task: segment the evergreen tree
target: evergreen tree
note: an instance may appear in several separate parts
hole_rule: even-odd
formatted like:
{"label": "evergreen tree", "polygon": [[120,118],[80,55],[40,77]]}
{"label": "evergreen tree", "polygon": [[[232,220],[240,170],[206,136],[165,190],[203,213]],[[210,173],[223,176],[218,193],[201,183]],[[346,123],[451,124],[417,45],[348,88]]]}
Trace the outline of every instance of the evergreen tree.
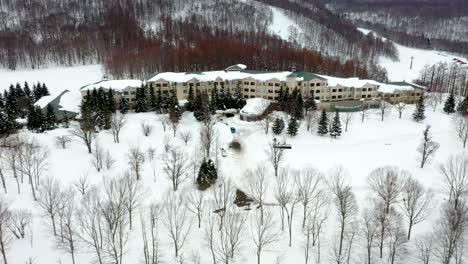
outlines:
{"label": "evergreen tree", "polygon": [[156,94],[156,98],[155,111],[160,113],[161,111],[162,113],[162,109],[163,99],[161,90],[159,90],[161,89],[157,90]]}
{"label": "evergreen tree", "polygon": [[176,91],[172,92],[170,97],[168,101],[168,103],[169,109],[168,107],[169,115],[170,119],[175,121],[178,122],[181,118],[181,113],[177,97],[175,92]]}
{"label": "evergreen tree", "polygon": [[44,84],[46,83],[43,83],[41,88],[41,92],[42,96],[46,96],[50,95],[49,91],[46,85]]}
{"label": "evergreen tree", "polygon": [[241,83],[242,82],[238,81],[236,86],[235,93],[235,98],[232,109],[233,108],[237,109],[241,109],[246,105],[246,101],[243,95],[241,87]]}
{"label": "evergreen tree", "polygon": [[121,114],[126,114],[128,111],[128,107],[126,99],[123,97],[121,97],[119,105],[119,110]]}
{"label": "evergreen tree", "polygon": [[306,116],[309,111],[313,111],[317,110],[317,106],[315,100],[313,96],[308,96],[305,101],[304,103],[304,107],[306,111],[305,115],[306,113]]}
{"label": "evergreen tree", "polygon": [[107,110],[111,112],[111,113],[115,113],[116,109],[116,103],[114,97],[114,91],[110,88],[107,93],[107,102],[106,107],[107,105]]}
{"label": "evergreen tree", "polygon": [[138,113],[147,112],[147,104],[146,99],[144,86],[142,84],[142,87],[138,89],[137,90],[136,97],[135,112]]}
{"label": "evergreen tree", "polygon": [[468,108],[468,96],[466,96],[462,102],[458,105],[457,110],[459,113],[463,114],[467,114]]}
{"label": "evergreen tree", "polygon": [[15,124],[7,115],[7,114],[0,109],[0,136],[3,135],[7,135],[15,130]]}
{"label": "evergreen tree", "polygon": [[0,93],[0,111],[4,111],[5,105],[5,103],[3,95]]}
{"label": "evergreen tree", "polygon": [[158,110],[157,103],[157,99],[154,87],[153,88],[153,84],[151,84],[149,90],[149,101],[150,111],[156,111]]}
{"label": "evergreen tree", "polygon": [[425,108],[424,95],[421,95],[416,105],[415,111],[412,116],[415,121],[419,122],[425,119]]}
{"label": "evergreen tree", "polygon": [[30,88],[28,83],[26,81],[24,84],[24,89],[23,87],[24,95],[30,100],[28,101],[33,101],[32,95],[33,96]]}
{"label": "evergreen tree", "polygon": [[193,108],[195,97],[193,90],[193,89],[190,85],[188,92],[188,96],[187,100],[186,109],[189,111],[193,111]]}
{"label": "evergreen tree", "polygon": [[210,110],[213,114],[216,110],[218,110],[219,101],[219,97],[218,90],[216,86],[216,84],[212,90],[211,98],[210,103]]}
{"label": "evergreen tree", "polygon": [[295,119],[299,120],[303,118],[303,114],[304,104],[301,93],[296,90],[295,97],[295,102],[293,105],[293,111],[294,111],[293,115],[295,118]]}
{"label": "evergreen tree", "polygon": [[334,138],[341,136],[342,131],[341,126],[341,122],[340,118],[339,113],[340,112],[336,111],[334,118],[332,122],[330,133],[330,135]]}
{"label": "evergreen tree", "polygon": [[328,133],[328,119],[327,114],[325,110],[326,109],[323,109],[321,115],[321,116],[318,123],[318,134],[322,136]]}
{"label": "evergreen tree", "polygon": [[214,164],[210,158],[208,161],[204,160],[201,165],[199,171],[198,176],[196,180],[196,183],[199,190],[204,190],[208,189],[211,185],[215,183],[218,177],[216,168],[215,168]]}
{"label": "evergreen tree", "polygon": [[57,122],[55,113],[53,107],[49,104],[48,103],[46,110],[46,114],[44,122],[45,130],[52,130],[56,128],[56,124]]}
{"label": "evergreen tree", "polygon": [[16,94],[17,98],[19,98],[25,96],[24,92],[20,84],[21,83],[16,83],[15,90],[16,90]]}
{"label": "evergreen tree", "polygon": [[206,120],[209,116],[208,101],[208,96],[205,94],[201,94],[201,92],[197,91],[194,104],[194,116],[198,121],[202,121]]}
{"label": "evergreen tree", "polygon": [[41,97],[40,90],[40,85],[39,87],[35,84],[33,84],[32,97],[33,95],[33,102],[37,102]]}
{"label": "evergreen tree", "polygon": [[283,119],[279,117],[277,117],[274,122],[273,125],[272,130],[275,135],[280,135],[284,129],[285,127],[285,123]]}
{"label": "evergreen tree", "polygon": [[6,93],[5,102],[5,112],[10,120],[14,120],[19,117],[20,110],[19,112],[18,102],[17,91],[13,85],[10,85],[8,93]]}
{"label": "evergreen tree", "polygon": [[291,136],[296,136],[298,132],[299,125],[297,121],[293,116],[288,123],[287,134]]}
{"label": "evergreen tree", "polygon": [[452,91],[446,101],[444,105],[444,106],[443,110],[448,114],[454,113],[455,111],[456,104],[455,101],[455,97],[453,91]]}
{"label": "evergreen tree", "polygon": [[39,106],[32,106],[32,108],[28,111],[27,124],[27,128],[32,131],[35,132],[42,132],[46,130],[48,126],[47,126],[45,118],[43,113]]}

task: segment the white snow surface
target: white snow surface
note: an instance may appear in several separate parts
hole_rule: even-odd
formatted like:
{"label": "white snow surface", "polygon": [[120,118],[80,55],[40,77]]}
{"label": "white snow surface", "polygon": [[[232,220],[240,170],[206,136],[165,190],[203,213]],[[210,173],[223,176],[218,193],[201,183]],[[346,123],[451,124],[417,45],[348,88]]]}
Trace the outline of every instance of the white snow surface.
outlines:
{"label": "white snow surface", "polygon": [[170,82],[187,82],[191,80],[197,80],[202,82],[213,81],[217,79],[226,80],[239,80],[250,77],[260,81],[266,81],[275,79],[281,81],[286,81],[286,77],[292,73],[288,71],[282,72],[254,73],[239,71],[208,71],[204,72],[194,73],[186,72],[166,72],[160,73],[148,80],[149,81],[155,81],[162,80]]}
{"label": "white snow surface", "polygon": [[273,14],[273,19],[272,23],[269,27],[270,31],[277,35],[284,40],[289,40],[290,38],[290,30],[292,29],[296,29],[298,33],[302,33],[302,31],[300,27],[284,13],[284,11],[280,8],[269,6],[270,7]]}
{"label": "white snow surface", "polygon": [[[420,49],[403,46],[399,44],[394,43],[399,53],[399,61],[392,61],[391,59],[381,56],[378,63],[387,70],[389,79],[392,81],[413,81],[418,78],[420,73],[424,66],[428,64],[431,65],[439,63],[439,62],[452,63],[454,58],[458,58],[467,63],[468,59],[451,53],[441,51]],[[365,34],[368,34],[371,30],[361,28],[357,28]],[[413,62],[412,69],[410,69],[412,56],[413,58]]]}
{"label": "white snow surface", "polygon": [[54,99],[65,90],[69,90],[69,92],[63,95],[61,99],[60,104],[64,110],[76,112],[79,110],[79,105],[81,101],[81,97],[79,89],[87,84],[99,81],[102,77],[101,65],[89,65],[87,66],[61,67],[40,69],[38,70],[23,70],[13,71],[0,69],[0,92],[9,88],[10,84],[16,84],[18,81],[22,86],[26,80],[30,87],[37,82],[45,83],[49,90],[50,95],[39,102],[40,105],[47,105],[47,103]]}
{"label": "white snow surface", "polygon": [[141,87],[144,82],[140,80],[105,80],[97,83],[90,84],[82,88],[81,90],[90,90],[102,88],[106,89],[110,89],[111,88],[116,91],[121,91],[128,87]]}
{"label": "white snow surface", "polygon": [[243,114],[252,115],[259,115],[263,114],[263,113],[270,104],[270,101],[266,99],[262,98],[251,98],[246,100],[246,105],[242,108],[240,112]]}
{"label": "white snow surface", "polygon": [[320,76],[326,79],[327,79],[329,87],[330,86],[335,86],[339,85],[341,86],[359,88],[365,86],[366,84],[379,85],[379,86],[384,84],[373,80],[360,79],[356,77],[346,78],[342,78],[323,75],[318,75]]}
{"label": "white snow surface", "polygon": [[392,93],[396,91],[394,90],[407,91],[411,91],[415,89],[411,86],[404,86],[389,84],[383,84],[377,89],[381,92],[386,93]]}

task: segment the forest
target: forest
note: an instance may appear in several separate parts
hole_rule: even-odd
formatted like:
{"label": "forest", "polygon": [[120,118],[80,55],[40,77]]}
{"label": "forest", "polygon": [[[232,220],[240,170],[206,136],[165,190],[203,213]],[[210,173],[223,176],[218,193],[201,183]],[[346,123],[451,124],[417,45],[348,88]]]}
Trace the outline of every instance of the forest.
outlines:
{"label": "forest", "polygon": [[357,75],[361,77],[386,76],[382,69],[375,66],[374,59],[381,55],[397,58],[394,46],[379,39],[366,37],[353,28],[351,24],[345,24],[323,7],[317,8],[311,3],[292,3],[287,11],[291,17],[297,17],[299,24],[308,28],[307,33],[294,35],[288,42],[273,36],[269,30],[273,17],[271,9],[267,4],[280,6],[277,1],[248,2],[219,0],[199,1],[169,1],[165,0],[153,1],[146,0],[132,1],[57,1],[49,0],[21,1],[0,0],[0,66],[13,70],[26,67],[35,68],[51,65],[68,65],[102,63],[109,74],[116,78],[144,78],[159,71],[192,71],[224,68],[228,65],[241,61],[254,70],[274,69],[285,70],[295,66],[301,69],[346,76]]}

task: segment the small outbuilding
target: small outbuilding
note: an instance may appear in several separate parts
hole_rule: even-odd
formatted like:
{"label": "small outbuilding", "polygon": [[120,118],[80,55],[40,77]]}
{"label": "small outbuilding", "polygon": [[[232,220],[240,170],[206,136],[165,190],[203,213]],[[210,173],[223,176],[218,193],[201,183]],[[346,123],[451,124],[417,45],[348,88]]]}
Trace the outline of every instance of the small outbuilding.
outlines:
{"label": "small outbuilding", "polygon": [[271,103],[269,100],[262,98],[250,98],[252,99],[247,99],[246,104],[240,111],[240,118],[241,120],[251,122],[261,120],[264,116],[265,113],[269,107]]}

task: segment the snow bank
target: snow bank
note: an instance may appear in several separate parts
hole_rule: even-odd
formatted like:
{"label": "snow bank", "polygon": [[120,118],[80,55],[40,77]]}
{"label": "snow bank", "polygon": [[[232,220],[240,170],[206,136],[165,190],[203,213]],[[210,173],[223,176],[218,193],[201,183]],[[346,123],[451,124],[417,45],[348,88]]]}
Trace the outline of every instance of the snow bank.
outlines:
{"label": "snow bank", "polygon": [[262,98],[250,98],[252,99],[247,99],[246,104],[241,110],[241,114],[252,115],[259,115],[263,114],[263,113],[270,104],[270,101],[266,99]]}

